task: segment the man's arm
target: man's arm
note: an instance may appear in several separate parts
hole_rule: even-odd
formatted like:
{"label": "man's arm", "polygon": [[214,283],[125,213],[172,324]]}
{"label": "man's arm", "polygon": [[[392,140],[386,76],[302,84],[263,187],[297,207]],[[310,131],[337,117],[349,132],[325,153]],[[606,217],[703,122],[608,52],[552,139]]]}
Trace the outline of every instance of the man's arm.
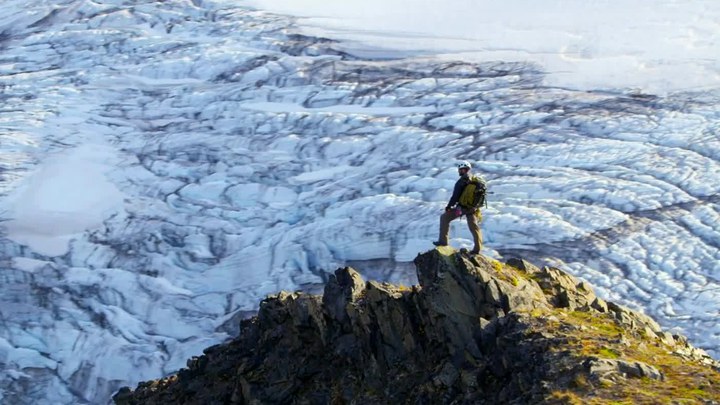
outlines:
{"label": "man's arm", "polygon": [[449,202],[447,206],[446,205],[446,209],[449,209],[456,205],[459,201],[460,195],[461,195],[464,188],[464,183],[465,183],[461,177],[456,183],[454,187],[453,193]]}

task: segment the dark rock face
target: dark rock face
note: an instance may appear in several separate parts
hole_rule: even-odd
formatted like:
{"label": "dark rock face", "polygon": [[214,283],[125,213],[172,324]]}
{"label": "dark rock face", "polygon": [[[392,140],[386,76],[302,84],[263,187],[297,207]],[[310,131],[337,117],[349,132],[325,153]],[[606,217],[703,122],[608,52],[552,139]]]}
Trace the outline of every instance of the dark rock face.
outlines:
{"label": "dark rock face", "polygon": [[[629,378],[664,380],[661,370],[644,362],[596,357],[561,349],[572,341],[574,331],[589,327],[559,321],[555,331],[548,322],[574,310],[599,314],[623,327],[648,334],[660,344],[678,345],[672,336],[663,333],[651,318],[597,298],[589,286],[556,268],[538,268],[520,259],[503,264],[488,258],[455,253],[451,248],[441,248],[420,255],[415,259],[420,286],[406,287],[370,281],[366,283],[353,268],[338,269],[326,285],[323,296],[281,292],[262,301],[257,317],[242,321],[240,337],[231,342],[205,349],[205,355],[188,361],[188,368],[166,379],[140,384],[134,392],[124,387],[113,399],[120,404],[202,403],[273,404],[373,404],[396,403],[430,404],[453,403],[552,403],[553,393],[577,386],[577,380],[617,382]],[[688,361],[703,361],[712,368],[718,366],[712,359],[683,342],[678,348],[685,350]]]}

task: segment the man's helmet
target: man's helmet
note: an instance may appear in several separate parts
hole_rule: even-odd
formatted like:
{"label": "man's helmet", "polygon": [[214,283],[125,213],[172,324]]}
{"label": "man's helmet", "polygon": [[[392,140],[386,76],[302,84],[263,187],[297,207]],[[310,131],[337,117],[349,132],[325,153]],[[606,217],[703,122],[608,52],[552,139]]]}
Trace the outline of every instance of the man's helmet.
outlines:
{"label": "man's helmet", "polygon": [[458,162],[457,168],[460,169],[464,168],[470,170],[471,168],[471,164],[467,161],[463,161],[459,163]]}

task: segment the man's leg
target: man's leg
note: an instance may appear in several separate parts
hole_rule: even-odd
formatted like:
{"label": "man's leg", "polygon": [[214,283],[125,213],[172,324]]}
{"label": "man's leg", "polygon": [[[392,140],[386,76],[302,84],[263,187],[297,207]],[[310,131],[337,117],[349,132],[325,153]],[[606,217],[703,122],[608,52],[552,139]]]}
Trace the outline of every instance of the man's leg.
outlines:
{"label": "man's leg", "polygon": [[473,252],[478,253],[482,247],[483,241],[481,232],[479,222],[482,218],[480,213],[477,217],[475,211],[471,211],[466,214],[469,229],[473,237],[474,245]]}
{"label": "man's leg", "polygon": [[447,211],[441,215],[440,220],[440,228],[439,237],[438,241],[440,245],[447,245],[448,243],[450,223],[453,220],[457,218],[454,210],[450,210],[452,211]]}

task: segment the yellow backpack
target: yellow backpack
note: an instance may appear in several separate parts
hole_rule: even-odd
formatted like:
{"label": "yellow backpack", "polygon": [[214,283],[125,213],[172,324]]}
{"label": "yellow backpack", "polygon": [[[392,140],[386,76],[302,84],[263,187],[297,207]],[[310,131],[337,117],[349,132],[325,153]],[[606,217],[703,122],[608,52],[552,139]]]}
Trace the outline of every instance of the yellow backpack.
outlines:
{"label": "yellow backpack", "polygon": [[478,176],[471,176],[468,180],[468,182],[461,194],[459,199],[459,203],[462,207],[479,209],[484,205],[486,206],[487,185],[484,179]]}

